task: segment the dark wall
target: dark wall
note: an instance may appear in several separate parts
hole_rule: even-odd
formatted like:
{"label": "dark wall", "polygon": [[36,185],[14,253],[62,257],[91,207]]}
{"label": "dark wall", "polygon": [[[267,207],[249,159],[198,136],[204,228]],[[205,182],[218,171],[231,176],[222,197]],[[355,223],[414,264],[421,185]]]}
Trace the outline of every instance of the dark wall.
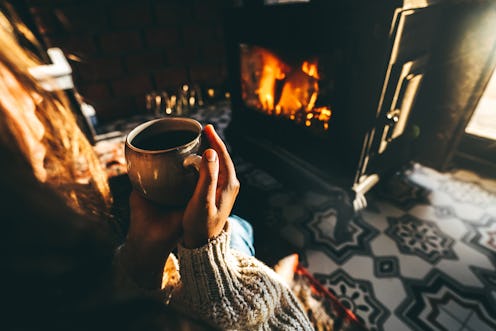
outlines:
{"label": "dark wall", "polygon": [[[66,53],[78,56],[82,61],[72,61],[77,88],[88,101],[96,107],[98,119],[103,122],[122,117],[144,112],[144,94],[152,90],[176,90],[183,82],[197,82],[204,86],[218,86],[224,84],[227,78],[226,60],[222,24],[222,11],[225,6],[241,1],[210,0],[23,0],[30,9],[48,46],[60,46]],[[437,27],[431,63],[415,106],[412,124],[418,127],[420,134],[414,145],[418,161],[440,169],[447,167],[466,123],[474,108],[481,90],[489,77],[490,69],[495,63],[494,49],[496,40],[496,2],[492,0],[454,1],[445,1],[444,13]]]}
{"label": "dark wall", "polygon": [[223,84],[227,76],[225,63],[224,40],[222,28],[221,15],[225,1],[207,0],[87,0],[83,1],[67,0],[25,0],[47,45],[61,48],[68,54],[73,54],[80,58],[80,62],[72,61],[76,86],[81,94],[96,108],[98,118],[103,122],[143,112],[145,107],[144,95],[152,90],[175,90],[184,82],[194,82],[206,87],[215,87]]}

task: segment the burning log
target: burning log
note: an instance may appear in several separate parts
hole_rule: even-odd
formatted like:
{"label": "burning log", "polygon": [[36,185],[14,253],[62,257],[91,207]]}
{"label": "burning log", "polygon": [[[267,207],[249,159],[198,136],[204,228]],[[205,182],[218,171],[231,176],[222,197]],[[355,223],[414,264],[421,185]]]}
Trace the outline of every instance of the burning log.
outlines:
{"label": "burning log", "polygon": [[320,78],[317,60],[303,61],[300,66],[290,66],[269,50],[256,46],[241,45],[241,68],[242,96],[243,100],[248,107],[254,108],[274,116],[282,116],[303,125],[321,130],[328,130],[330,117],[332,113],[330,107],[316,107],[319,94],[319,82]]}

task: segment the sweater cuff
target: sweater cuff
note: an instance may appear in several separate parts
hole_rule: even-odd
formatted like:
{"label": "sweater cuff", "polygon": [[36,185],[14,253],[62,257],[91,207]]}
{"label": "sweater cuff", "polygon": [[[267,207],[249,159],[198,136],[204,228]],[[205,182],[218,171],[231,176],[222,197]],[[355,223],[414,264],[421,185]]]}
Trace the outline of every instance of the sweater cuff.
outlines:
{"label": "sweater cuff", "polygon": [[207,244],[197,248],[186,248],[181,241],[178,245],[178,253],[179,257],[183,256],[186,258],[198,255],[206,252],[212,250],[216,246],[223,245],[223,243],[228,243],[230,240],[230,227],[229,220],[227,220],[225,225],[222,231],[219,235],[208,240]]}
{"label": "sweater cuff", "polygon": [[209,240],[207,244],[201,247],[192,249],[185,248],[182,244],[178,244],[178,249],[179,269],[183,291],[189,292],[185,293],[194,304],[201,304],[205,301],[218,300],[224,293],[224,288],[220,284],[231,288],[234,277],[230,274],[234,271],[227,266],[233,263],[233,257],[229,254],[230,246],[229,220],[220,235]]}

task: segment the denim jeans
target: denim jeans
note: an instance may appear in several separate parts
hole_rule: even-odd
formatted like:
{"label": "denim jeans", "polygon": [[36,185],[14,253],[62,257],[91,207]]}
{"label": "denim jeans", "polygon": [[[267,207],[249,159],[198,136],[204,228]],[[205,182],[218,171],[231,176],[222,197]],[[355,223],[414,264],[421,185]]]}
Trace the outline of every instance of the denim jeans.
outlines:
{"label": "denim jeans", "polygon": [[251,225],[247,221],[236,215],[232,215],[229,217],[230,227],[230,248],[246,254],[250,256],[254,256],[255,252],[253,244],[254,244],[253,229]]}

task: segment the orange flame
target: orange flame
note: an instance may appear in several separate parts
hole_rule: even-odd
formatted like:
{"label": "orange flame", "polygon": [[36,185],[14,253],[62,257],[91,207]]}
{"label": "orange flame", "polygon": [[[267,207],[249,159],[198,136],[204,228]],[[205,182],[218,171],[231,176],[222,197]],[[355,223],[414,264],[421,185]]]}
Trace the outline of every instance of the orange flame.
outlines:
{"label": "orange flame", "polygon": [[317,61],[303,61],[301,66],[292,68],[271,52],[261,47],[249,47],[243,46],[241,56],[242,96],[247,105],[252,106],[278,116],[284,116],[294,121],[301,122],[306,126],[313,126],[318,123],[324,130],[328,129],[332,112],[329,107],[316,107],[319,91],[319,82],[320,78]]}
{"label": "orange flame", "polygon": [[285,78],[285,71],[284,73],[285,66],[276,56],[269,52],[262,52],[263,69],[260,80],[259,87],[255,92],[258,94],[262,107],[262,109],[270,111],[274,110],[274,106],[275,84],[276,80],[281,80]]}
{"label": "orange flame", "polygon": [[320,77],[318,73],[318,69],[317,62],[313,63],[306,61],[304,61],[302,65],[301,70],[309,76],[314,78],[316,79],[320,79]]}

